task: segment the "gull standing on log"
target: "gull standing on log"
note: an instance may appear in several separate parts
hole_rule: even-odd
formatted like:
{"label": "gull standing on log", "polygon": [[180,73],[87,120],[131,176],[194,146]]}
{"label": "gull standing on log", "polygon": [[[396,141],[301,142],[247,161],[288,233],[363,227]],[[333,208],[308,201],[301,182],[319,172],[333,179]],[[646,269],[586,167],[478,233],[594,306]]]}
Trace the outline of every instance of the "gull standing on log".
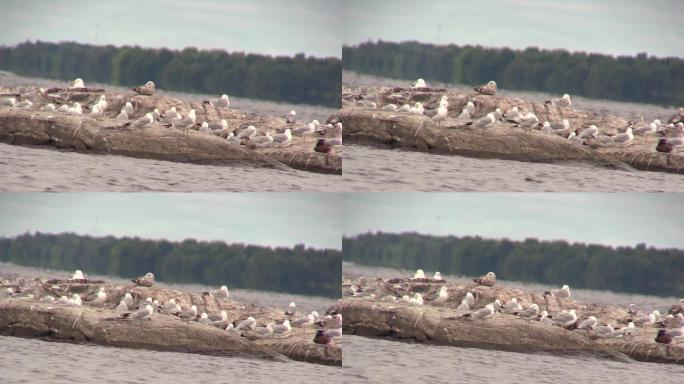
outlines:
{"label": "gull standing on log", "polygon": [[470,122],[465,125],[471,125],[476,128],[482,128],[482,134],[484,135],[486,128],[495,122],[496,120],[493,113],[488,113],[487,115],[475,121]]}

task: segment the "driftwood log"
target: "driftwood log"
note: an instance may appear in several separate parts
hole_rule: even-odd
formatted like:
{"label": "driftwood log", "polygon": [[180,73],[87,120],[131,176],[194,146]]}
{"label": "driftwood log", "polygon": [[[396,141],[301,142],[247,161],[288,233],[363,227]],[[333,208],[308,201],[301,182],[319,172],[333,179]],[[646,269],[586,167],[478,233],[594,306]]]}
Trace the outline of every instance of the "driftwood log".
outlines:
{"label": "driftwood log", "polygon": [[[295,137],[289,146],[251,149],[246,146],[233,145],[222,137],[191,130],[186,134],[177,129],[166,127],[158,122],[142,129],[123,126],[124,122],[115,119],[121,108],[127,101],[133,104],[135,111],[131,119],[137,119],[156,108],[163,112],[174,106],[185,115],[191,108],[196,110],[197,122],[227,120],[231,131],[254,125],[260,132],[273,134],[293,126],[286,123],[285,118],[262,116],[233,109],[220,110],[209,105],[160,96],[146,96],[129,94],[105,93],[100,90],[75,91],[70,90],[51,89],[43,92],[22,93],[21,98],[31,100],[35,106],[26,110],[0,106],[0,142],[18,145],[48,146],[61,149],[102,154],[115,154],[133,157],[202,164],[243,164],[309,171],[318,173],[341,174],[342,158],[339,152],[326,155],[312,151],[316,141],[316,137]],[[87,116],[88,111],[84,109],[84,115],[71,115],[55,111],[46,112],[34,107],[51,103],[57,105],[78,102],[86,106],[96,101],[102,94],[106,95],[108,104],[103,117],[95,119]]]}
{"label": "driftwood log", "polygon": [[[104,284],[108,297],[103,307],[95,307],[85,304],[81,306],[71,306],[18,298],[0,297],[0,334],[21,337],[31,337],[80,343],[89,343],[112,346],[216,355],[257,357],[278,360],[290,359],[312,363],[330,365],[342,365],[342,348],[335,345],[321,345],[313,343],[315,328],[293,328],[291,336],[253,341],[230,335],[222,329],[193,322],[187,327],[185,322],[174,316],[157,313],[150,320],[141,322],[128,320],[113,320],[122,313],[113,310],[127,291],[136,301],[151,297],[163,303],[173,298],[185,308],[196,304],[199,312],[216,313],[226,309],[230,322],[252,316],[262,325],[272,321],[284,319],[284,311],[215,297],[153,287],[119,286]],[[25,279],[22,283],[24,292],[30,292],[37,298],[46,295],[71,295],[76,293],[84,298],[96,292],[103,284],[92,281],[55,281],[45,282],[34,280],[28,283]],[[14,286],[6,282],[5,286]]]}
{"label": "driftwood log", "polygon": [[[343,333],[364,336],[390,338],[437,344],[528,353],[543,352],[562,354],[590,354],[622,361],[635,360],[649,362],[684,364],[684,348],[673,345],[667,346],[653,342],[658,331],[655,327],[638,328],[634,336],[627,338],[599,338],[591,332],[580,330],[570,331],[557,326],[546,326],[537,321],[528,322],[514,315],[498,313],[483,322],[461,316],[471,311],[458,310],[457,306],[469,291],[475,296],[475,310],[498,299],[503,303],[515,296],[524,306],[535,303],[552,314],[557,311],[575,309],[581,320],[593,315],[603,324],[610,322],[613,326],[625,326],[630,316],[626,309],[585,303],[496,286],[492,287],[431,281],[421,282],[397,279],[393,281],[371,278],[360,277],[345,280],[345,286],[357,285],[363,289],[362,294],[353,297],[347,288],[338,308],[344,318]],[[427,305],[419,306],[396,302],[386,302],[381,299],[387,295],[399,296],[418,292],[429,298],[435,295],[440,287],[448,286],[449,299],[445,305]]]}
{"label": "driftwood log", "polygon": [[[596,125],[601,135],[612,135],[625,131],[632,122],[620,117],[584,111],[528,101],[514,97],[458,94],[442,89],[418,89],[365,87],[347,88],[343,91],[343,106],[337,116],[344,125],[344,138],[346,143],[373,145],[387,145],[428,152],[484,158],[537,162],[558,162],[581,161],[624,170],[633,169],[684,173],[684,154],[667,154],[655,152],[658,136],[636,136],[632,144],[624,146],[602,146],[594,139],[587,140],[584,145],[573,144],[564,137],[533,130],[529,135],[508,121],[498,121],[486,128],[486,134],[466,124],[471,121],[477,119],[498,108],[504,113],[512,107],[525,108],[538,116],[540,122],[568,119],[571,128],[580,132],[592,125]],[[448,116],[439,126],[426,115],[418,115],[397,111],[386,111],[381,108],[391,103],[400,106],[408,103],[423,102],[427,114],[434,113],[443,95],[447,95],[449,103]],[[469,119],[456,118],[468,101],[473,102],[476,109]],[[376,110],[358,105],[358,101],[376,103]]]}

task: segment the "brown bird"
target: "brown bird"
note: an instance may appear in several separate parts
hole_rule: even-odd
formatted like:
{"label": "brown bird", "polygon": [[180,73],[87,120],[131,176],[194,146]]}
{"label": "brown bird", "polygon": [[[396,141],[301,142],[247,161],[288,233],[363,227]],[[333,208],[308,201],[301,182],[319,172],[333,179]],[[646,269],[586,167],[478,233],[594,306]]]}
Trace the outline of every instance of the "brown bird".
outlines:
{"label": "brown bird", "polygon": [[472,280],[478,284],[478,285],[491,286],[495,285],[496,281],[496,276],[494,272],[488,272],[487,274],[474,279]]}
{"label": "brown bird", "polygon": [[672,152],[674,147],[673,146],[666,138],[661,138],[658,143],[656,147],[656,151],[659,152],[666,153],[670,153]]}
{"label": "brown bird", "polygon": [[135,92],[140,95],[144,95],[149,96],[153,95],[153,94],[155,90],[155,83],[152,81],[148,81],[143,85],[137,86],[131,89]]}
{"label": "brown bird", "polygon": [[314,149],[315,152],[324,153],[328,154],[332,150],[332,146],[330,144],[326,143],[325,139],[318,139]]}
{"label": "brown bird", "polygon": [[332,340],[331,337],[325,334],[325,330],[317,330],[317,332],[313,340],[315,344],[321,344],[326,345],[330,344],[331,340]]}
{"label": "brown bird", "polygon": [[474,90],[479,93],[485,95],[493,95],[496,93],[497,89],[497,85],[495,81],[490,81],[486,84],[485,84],[475,87]]}
{"label": "brown bird", "polygon": [[149,272],[148,273],[144,275],[132,280],[136,285],[147,287],[151,287],[154,283],[155,281],[155,277],[153,273]]}

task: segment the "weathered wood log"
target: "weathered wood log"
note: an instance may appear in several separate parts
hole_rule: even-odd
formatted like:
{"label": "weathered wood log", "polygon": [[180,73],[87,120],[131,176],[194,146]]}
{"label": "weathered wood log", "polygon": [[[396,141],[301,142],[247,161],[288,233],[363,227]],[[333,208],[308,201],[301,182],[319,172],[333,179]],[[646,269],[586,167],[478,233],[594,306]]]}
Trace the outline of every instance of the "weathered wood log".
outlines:
{"label": "weathered wood log", "polygon": [[[134,105],[134,113],[129,118],[134,120],[157,108],[163,113],[173,107],[185,114],[191,109],[196,109],[197,122],[227,120],[231,132],[254,124],[260,132],[274,134],[290,127],[284,119],[262,116],[233,109],[223,110],[198,103],[160,96],[146,96],[127,94],[105,93],[108,104],[103,117],[95,119],[86,115],[71,115],[55,111],[42,111],[37,108],[26,109],[0,108],[0,142],[18,145],[37,145],[88,153],[115,154],[133,157],[202,164],[228,165],[241,164],[287,169],[291,168],[320,173],[341,174],[341,153],[330,154],[327,159],[314,152],[315,137],[295,137],[289,146],[254,149],[230,143],[221,137],[192,130],[185,134],[179,130],[156,123],[142,129],[125,127],[124,122],[114,119],[127,101]],[[104,93],[98,92],[62,91],[58,93],[23,93],[23,98],[29,99],[37,106],[53,103],[60,104],[78,102],[86,106],[96,101]]]}
{"label": "weathered wood log", "polygon": [[149,288],[130,285],[105,285],[97,283],[54,280],[50,283],[37,281],[31,286],[24,286],[24,291],[32,293],[36,299],[46,295],[71,295],[75,293],[85,298],[96,292],[103,285],[107,294],[107,299],[103,306],[94,307],[87,304],[80,306],[71,306],[26,299],[0,298],[0,334],[24,337],[38,337],[43,339],[76,342],[87,342],[101,345],[229,356],[247,356],[283,360],[285,356],[291,359],[312,363],[330,365],[341,365],[342,349],[335,345],[320,345],[313,343],[315,329],[293,328],[289,337],[250,341],[245,338],[230,335],[222,329],[193,322],[187,324],[175,316],[156,313],[151,319],[143,322],[113,319],[122,312],[115,312],[114,308],[126,292],[130,292],[136,302],[151,297],[163,303],[173,299],[185,308],[196,304],[199,312],[216,313],[226,309],[230,322],[252,316],[261,324],[284,319],[283,311],[211,296],[154,287]]}
{"label": "weathered wood log", "polygon": [[498,313],[482,322],[461,316],[471,311],[458,310],[457,306],[469,291],[475,296],[475,310],[498,299],[503,303],[513,297],[526,305],[537,304],[543,309],[553,314],[557,311],[575,309],[582,320],[593,315],[603,324],[610,322],[613,326],[625,325],[630,316],[625,309],[585,303],[496,286],[490,287],[471,284],[459,284],[447,283],[449,299],[445,305],[435,306],[428,304],[419,306],[398,302],[386,302],[381,299],[386,295],[396,295],[409,294],[420,291],[426,297],[433,296],[444,283],[436,284],[426,291],[424,282],[415,286],[409,282],[389,284],[384,279],[356,278],[346,283],[362,286],[364,295],[375,294],[375,298],[347,296],[340,301],[338,308],[344,318],[344,333],[364,336],[394,338],[443,345],[448,345],[529,353],[546,352],[562,354],[575,353],[585,353],[627,362],[628,357],[639,361],[684,364],[684,348],[673,346],[669,347],[653,342],[657,331],[654,327],[637,329],[631,338],[599,338],[591,331],[576,330],[572,331],[556,326],[546,326],[537,321],[528,322],[514,315]]}
{"label": "weathered wood log", "polygon": [[[636,136],[631,144],[624,146],[599,146],[595,140],[589,140],[583,145],[574,144],[564,137],[533,130],[529,135],[509,121],[498,121],[486,128],[486,136],[481,130],[470,127],[467,123],[499,108],[504,113],[514,106],[534,113],[541,122],[568,119],[572,130],[580,131],[596,124],[601,135],[612,135],[624,131],[632,122],[620,117],[532,102],[513,97],[459,94],[442,90],[394,88],[360,87],[346,90],[347,100],[365,99],[374,100],[379,109],[362,108],[348,103],[337,114],[345,126],[344,135],[345,142],[370,145],[387,145],[443,154],[450,154],[480,158],[491,158],[535,162],[560,162],[579,161],[626,170],[633,169],[684,173],[684,156],[680,154],[665,154],[654,151],[659,138],[652,136]],[[387,111],[380,109],[390,103],[400,105],[420,101],[428,111],[436,109],[443,94],[447,96],[449,103],[447,119],[438,125],[426,116],[397,111]],[[468,101],[474,103],[476,109],[469,119],[456,118]]]}

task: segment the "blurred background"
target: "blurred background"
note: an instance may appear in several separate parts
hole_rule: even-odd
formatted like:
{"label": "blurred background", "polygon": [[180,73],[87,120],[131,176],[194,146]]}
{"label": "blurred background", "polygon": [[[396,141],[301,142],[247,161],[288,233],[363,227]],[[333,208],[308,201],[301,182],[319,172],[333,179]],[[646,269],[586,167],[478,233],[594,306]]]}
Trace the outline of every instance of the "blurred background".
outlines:
{"label": "blurred background", "polygon": [[82,77],[86,84],[97,83],[131,87],[152,80],[163,90],[209,94],[217,94],[290,103],[339,107],[341,42],[338,1],[332,0],[293,0],[285,2],[274,0],[201,0],[190,2],[170,0],[99,2],[80,0],[53,3],[33,0],[10,0],[4,2],[0,20],[0,69],[24,76],[66,80]]}
{"label": "blurred background", "polygon": [[664,106],[684,106],[684,27],[680,21],[681,2],[674,0],[658,0],[646,2],[635,0],[571,0],[560,2],[529,0],[512,2],[501,0],[486,0],[474,2],[440,0],[424,3],[417,8],[414,1],[396,0],[390,5],[383,1],[343,0],[344,23],[343,28],[343,69],[362,74],[415,81],[419,77],[431,82],[473,85],[495,80],[501,89],[559,94],[565,93],[593,98],[656,104]]}
{"label": "blurred background", "polygon": [[333,298],[340,298],[341,252],[341,226],[336,194],[299,193],[199,194],[151,193],[129,194],[113,193],[45,194],[3,193],[0,199],[0,262],[0,272],[9,270],[26,275],[26,270],[16,270],[13,265],[68,271],[63,276],[79,268],[87,274],[131,278],[153,271],[158,281],[168,284],[195,284],[210,286],[228,285],[229,289],[244,289]]}
{"label": "blurred background", "polygon": [[[607,297],[595,291],[607,291],[668,297],[684,297],[684,238],[680,235],[684,229],[684,197],[680,194],[620,194],[568,193],[560,194],[422,193],[397,193],[393,194],[358,194],[345,200],[343,259],[358,266],[382,267],[360,270],[365,274],[397,276],[396,270],[414,270],[420,268],[454,276],[478,276],[494,270],[497,279],[555,287],[565,284],[587,290],[584,295]],[[633,297],[626,297],[627,304],[637,302]]]}

